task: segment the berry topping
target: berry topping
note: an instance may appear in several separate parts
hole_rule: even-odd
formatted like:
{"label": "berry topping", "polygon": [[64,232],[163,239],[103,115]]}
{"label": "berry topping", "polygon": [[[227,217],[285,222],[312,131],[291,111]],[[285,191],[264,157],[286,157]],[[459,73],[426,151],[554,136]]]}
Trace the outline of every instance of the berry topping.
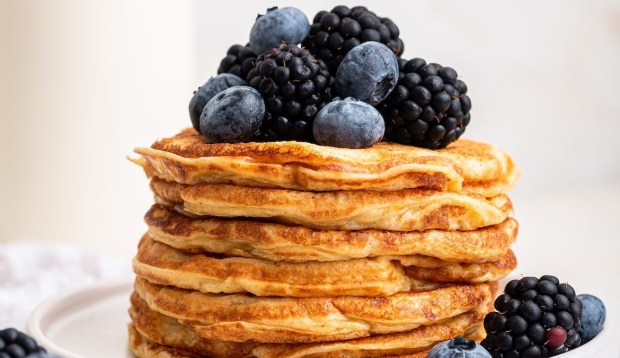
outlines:
{"label": "berry topping", "polygon": [[468,340],[461,336],[459,336],[451,340],[442,342],[434,346],[428,354],[427,358],[491,358],[489,352],[472,340]]}
{"label": "berry topping", "polygon": [[21,357],[30,358],[53,358],[47,354],[45,349],[37,345],[36,341],[31,337],[13,328],[7,328],[0,331],[0,357],[5,358],[23,358]]}
{"label": "berry topping", "polygon": [[205,106],[200,119],[200,127],[202,135],[211,143],[233,143],[247,141],[255,134],[260,126],[265,113],[265,105],[263,100],[257,90],[247,86],[236,86],[227,89],[221,92],[211,99]]}
{"label": "berry topping", "polygon": [[338,68],[336,76],[336,90],[339,95],[343,97],[351,97],[371,104],[372,105],[377,105],[387,97],[395,87],[399,76],[398,61],[393,52],[386,46],[377,42],[367,42],[349,51]]}
{"label": "berry topping", "polygon": [[246,85],[246,82],[237,76],[230,74],[220,74],[211,78],[202,86],[196,90],[189,104],[189,112],[193,127],[200,133],[200,118],[205,106],[215,95],[228,88],[235,86],[239,86]]}
{"label": "berry topping", "polygon": [[249,45],[243,46],[237,44],[232,46],[228,49],[227,54],[221,61],[217,73],[219,74],[224,73],[228,73],[239,77],[245,79],[248,73],[253,67],[257,56],[251,49]]}
{"label": "berry topping", "polygon": [[305,39],[308,34],[310,26],[308,19],[302,11],[293,7],[289,7],[279,8],[275,7],[267,10],[267,14],[258,17],[250,32],[250,47],[255,53],[259,54],[271,47],[284,43],[295,45],[300,43]]}
{"label": "berry topping", "polygon": [[313,141],[312,126],[314,118],[320,109],[333,98],[332,89],[334,80],[324,63],[316,59],[306,50],[294,45],[283,45],[265,51],[257,58],[255,66],[248,75],[247,80],[250,85],[258,90],[265,100],[266,108],[266,114],[259,132],[253,139],[264,141],[291,140],[306,141]]}
{"label": "berry topping", "polygon": [[351,8],[344,6],[337,6],[330,11],[321,11],[314,17],[308,37],[303,41],[303,46],[308,49],[315,55],[326,63],[332,71],[335,71],[349,51],[362,43],[370,41],[380,42],[387,46],[396,56],[400,56],[404,50],[404,45],[399,36],[399,29],[390,19],[379,17],[365,7],[359,6]]}
{"label": "berry topping", "polygon": [[314,121],[313,130],[314,138],[318,144],[349,148],[361,148],[370,146],[382,139],[385,129],[383,120],[379,112],[372,106],[364,102],[356,100],[352,98],[347,98],[343,100],[336,99],[326,105],[316,116]]}
{"label": "berry topping", "polygon": [[558,279],[552,276],[543,276],[539,279],[535,277],[525,277],[518,280],[512,280],[506,286],[503,293],[495,301],[496,312],[492,312],[485,316],[484,325],[487,336],[481,343],[494,357],[504,358],[511,357],[550,357],[580,346],[581,340],[578,332],[581,318],[581,304],[577,298],[572,287],[566,283],[559,283]]}
{"label": "berry topping", "polygon": [[[433,63],[428,64],[422,59],[416,58],[408,61],[399,59],[399,76],[396,88],[380,107],[386,122],[386,138],[392,141],[432,149],[443,148],[460,137],[463,133],[470,120],[471,101],[467,95],[467,85],[457,78],[457,74],[454,69]],[[535,288],[529,282],[527,289]]]}
{"label": "berry topping", "polygon": [[582,294],[577,296],[579,302],[583,304],[578,308],[576,304],[575,307],[570,306],[575,310],[581,310],[582,312],[581,325],[576,333],[581,337],[583,345],[598,335],[602,330],[605,322],[606,314],[606,310],[605,306],[601,300],[593,295],[586,294]]}

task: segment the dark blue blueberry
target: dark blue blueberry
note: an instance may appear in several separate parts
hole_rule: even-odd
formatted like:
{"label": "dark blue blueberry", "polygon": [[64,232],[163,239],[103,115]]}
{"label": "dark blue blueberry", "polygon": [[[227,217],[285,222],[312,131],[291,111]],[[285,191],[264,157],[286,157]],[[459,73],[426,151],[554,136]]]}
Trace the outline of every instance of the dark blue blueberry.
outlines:
{"label": "dark blue blueberry", "polygon": [[585,344],[599,334],[603,328],[606,316],[606,310],[605,306],[601,300],[593,295],[585,294],[581,294],[576,297],[582,302],[582,309],[581,326],[578,330],[579,335],[581,336],[582,344]]}
{"label": "dark blue blueberry", "polygon": [[313,135],[318,144],[331,146],[349,148],[362,148],[370,146],[382,139],[385,131],[385,124],[383,119],[379,112],[373,107],[367,103],[350,98],[343,99],[345,100],[335,99],[329,103],[318,112],[314,120],[313,129]]}
{"label": "dark blue blueberry", "polygon": [[285,7],[283,8],[276,8],[268,9],[266,14],[258,18],[252,28],[250,34],[250,47],[255,53],[260,54],[267,49],[283,42],[291,45],[295,45],[301,43],[305,39],[309,32],[310,26],[308,19],[301,10],[293,7]]}
{"label": "dark blue blueberry", "polygon": [[365,42],[349,51],[337,69],[336,78],[336,91],[342,97],[351,97],[371,104],[372,105],[377,105],[385,99],[392,91],[395,87],[399,76],[398,61],[396,55],[386,46],[377,42]]}
{"label": "dark blue blueberry", "polygon": [[459,336],[452,340],[442,342],[434,346],[428,354],[427,358],[491,358],[490,353],[480,345],[473,341],[469,341],[461,336]]}
{"label": "dark blue blueberry", "polygon": [[227,89],[221,92],[211,99],[205,106],[200,119],[200,131],[209,143],[232,143],[248,141],[257,131],[262,123],[263,118],[265,114],[265,104],[263,99],[259,92],[253,88],[245,86],[236,86]]}
{"label": "dark blue blueberry", "polygon": [[200,117],[207,102],[220,92],[228,88],[235,86],[241,86],[246,85],[245,81],[237,76],[231,74],[223,73],[211,78],[195,92],[189,104],[189,112],[193,127],[200,133]]}

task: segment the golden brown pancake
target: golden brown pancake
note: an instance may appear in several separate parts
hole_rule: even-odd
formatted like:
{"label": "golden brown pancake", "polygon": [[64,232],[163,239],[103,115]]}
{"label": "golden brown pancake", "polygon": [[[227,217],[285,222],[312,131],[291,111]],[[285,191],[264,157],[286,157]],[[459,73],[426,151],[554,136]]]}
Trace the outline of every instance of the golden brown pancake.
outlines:
{"label": "golden brown pancake", "polygon": [[472,230],[501,223],[512,213],[512,204],[506,195],[501,195],[488,199],[479,195],[417,189],[413,189],[385,192],[359,190],[353,191],[309,192],[281,189],[246,187],[222,184],[208,184],[186,185],[153,178],[150,186],[160,203],[179,206],[187,213],[198,216],[241,217],[262,218],[324,230],[351,230],[376,229],[402,231],[419,231],[432,229],[449,230]]}
{"label": "golden brown pancake", "polygon": [[384,297],[357,297],[349,296],[312,298],[258,297],[245,294],[211,294],[152,284],[143,278],[137,276],[134,289],[148,304],[151,309],[174,318],[195,331],[202,337],[209,339],[242,342],[252,340],[265,343],[303,343],[331,341],[363,337],[375,334],[402,332],[450,318],[471,310],[478,306],[487,304],[491,300],[495,284],[452,285],[429,291],[399,293]]}
{"label": "golden brown pancake", "polygon": [[254,342],[245,342],[241,343],[210,340],[201,337],[188,327],[181,324],[175,319],[151,310],[148,306],[138,295],[134,294],[131,299],[130,315],[133,322],[129,328],[131,350],[139,357],[149,358],[154,357],[227,357],[232,358],[253,357],[374,357],[396,356],[401,357],[425,357],[429,349],[437,342],[452,338],[460,334],[472,339],[478,339],[480,335],[480,322],[485,311],[473,310],[435,324],[421,327],[407,332],[378,335],[353,340],[304,344],[269,344]]}
{"label": "golden brown pancake", "polygon": [[274,261],[302,262],[309,261],[338,261],[356,258],[396,255],[418,255],[433,256],[445,261],[464,263],[475,263],[497,261],[507,252],[517,236],[518,223],[510,217],[500,224],[472,231],[449,231],[431,230],[420,232],[404,232],[377,230],[347,231],[322,231],[299,226],[292,226],[258,221],[212,218],[193,218],[183,215],[161,205],[153,205],[144,217],[149,229],[149,234],[153,239],[185,251],[196,252],[211,252],[234,256],[264,259]]}
{"label": "golden brown pancake", "polygon": [[[436,259],[417,255],[407,256],[385,256],[367,259],[358,259],[330,262],[311,262],[299,263],[277,262],[235,257],[216,257],[212,255],[187,253],[155,241],[145,235],[140,243],[137,254],[132,263],[137,275],[157,284],[195,290],[207,293],[240,293],[245,292],[260,296],[312,297],[359,296],[373,297],[390,295],[399,292],[417,291],[423,288],[432,287],[436,284],[459,283],[476,283],[500,280],[516,267],[516,260],[511,250],[498,262],[471,264],[451,263]],[[416,284],[412,287],[410,278],[415,280]]]}
{"label": "golden brown pancake", "polygon": [[432,150],[383,142],[364,149],[351,149],[331,147],[302,142],[284,142],[217,144],[211,144],[189,127],[173,137],[159,140],[149,148],[136,148],[135,152],[141,155],[135,162],[143,166],[148,175],[184,184],[211,183],[317,191],[344,190],[397,190],[411,188],[422,188],[457,192],[461,191],[492,197],[509,192],[520,173],[510,156],[492,145],[464,139],[459,140],[440,150]]}

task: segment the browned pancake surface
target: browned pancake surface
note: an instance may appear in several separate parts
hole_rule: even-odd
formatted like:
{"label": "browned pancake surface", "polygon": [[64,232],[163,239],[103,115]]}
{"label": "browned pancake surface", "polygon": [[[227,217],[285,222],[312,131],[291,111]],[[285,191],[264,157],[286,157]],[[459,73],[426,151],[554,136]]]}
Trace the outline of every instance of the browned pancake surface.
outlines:
{"label": "browned pancake surface", "polygon": [[233,341],[256,341],[268,343],[322,342],[363,337],[375,334],[402,332],[450,318],[471,310],[490,301],[494,284],[454,285],[423,292],[399,293],[384,297],[358,297],[346,296],[326,298],[290,298],[258,297],[242,294],[211,294],[156,285],[138,276],[135,283],[136,292],[146,301],[151,309],[179,320],[205,338],[209,339]]}
{"label": "browned pancake surface", "polygon": [[161,205],[154,205],[144,217],[149,229],[149,235],[154,239],[179,249],[192,252],[211,252],[235,256],[264,259],[274,261],[304,262],[309,261],[337,261],[357,258],[396,255],[412,255],[416,254],[436,257],[446,261],[462,263],[473,263],[497,261],[507,252],[517,236],[518,223],[510,217],[500,224],[472,231],[450,231],[430,230],[419,232],[405,232],[378,230],[344,231],[325,230],[316,230],[301,226],[292,226],[258,221],[214,218],[194,218],[183,215]]}
{"label": "browned pancake surface", "polygon": [[391,143],[382,142],[365,149],[350,149],[329,147],[303,142],[284,142],[217,144],[210,144],[192,129],[188,128],[175,136],[159,140],[149,148],[136,148],[135,152],[141,155],[135,162],[143,166],[149,175],[185,184],[208,183],[232,183],[238,185],[282,188],[317,191],[338,190],[394,190],[413,188],[472,192],[489,197],[508,192],[518,177],[519,171],[511,157],[492,145],[463,139],[456,141],[446,148],[437,151]]}
{"label": "browned pancake surface", "polygon": [[[407,332],[386,334],[352,340],[305,344],[268,344],[253,342],[238,343],[211,340],[200,337],[190,328],[181,324],[175,319],[151,310],[148,306],[138,295],[134,294],[131,299],[132,303],[130,313],[133,323],[130,327],[130,347],[140,357],[148,358],[153,357],[180,357],[212,357],[219,358],[228,357],[232,358],[253,357],[265,358],[278,357],[288,358],[299,357],[382,357],[386,356],[407,357],[425,357],[429,349],[437,342],[452,338],[460,334],[472,339],[479,339],[480,326],[484,311],[470,311],[439,323],[418,328]],[[170,356],[161,354],[167,352]]]}
{"label": "browned pancake surface", "polygon": [[237,293],[246,292],[259,296],[314,297],[359,296],[373,297],[390,295],[396,293],[423,290],[443,284],[454,283],[476,283],[500,280],[516,267],[516,260],[511,250],[500,261],[475,264],[465,264],[451,263],[433,258],[416,255],[408,256],[385,256],[367,259],[357,259],[342,261],[293,263],[268,261],[234,257],[216,257],[212,255],[187,253],[155,241],[145,235],[140,243],[137,255],[133,261],[134,270],[139,276],[157,284],[201,291],[207,293]]}
{"label": "browned pancake surface", "polygon": [[326,230],[352,230],[375,229],[402,231],[417,231],[433,229],[448,230],[472,230],[501,223],[512,213],[512,205],[506,194],[488,198],[479,195],[416,189],[385,192],[358,190],[354,191],[308,192],[284,189],[261,188],[219,184],[208,184],[186,185],[153,178],[150,186],[160,203],[180,206],[188,214],[202,216],[261,218]]}

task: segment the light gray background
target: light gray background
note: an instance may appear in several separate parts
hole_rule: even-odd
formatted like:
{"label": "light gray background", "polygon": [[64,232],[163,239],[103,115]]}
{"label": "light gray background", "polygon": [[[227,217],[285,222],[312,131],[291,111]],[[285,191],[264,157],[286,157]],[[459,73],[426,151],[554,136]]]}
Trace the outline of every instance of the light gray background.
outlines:
{"label": "light gray background", "polygon": [[[0,1],[0,22],[0,241],[15,240],[66,242],[130,258],[145,227],[141,219],[152,200],[144,174],[125,159],[134,146],[147,146],[158,137],[169,136],[190,124],[186,108],[193,90],[213,75],[230,44],[245,43],[256,14],[275,4],[271,1],[226,1],[216,2],[147,0],[137,1]],[[521,263],[517,275],[556,273],[583,290],[620,298],[620,289],[604,279],[617,272],[618,232],[616,223],[620,220],[620,66],[620,3],[616,1],[438,1],[401,1],[367,1],[363,4],[398,23],[406,47],[404,58],[418,57],[454,67],[468,85],[473,104],[472,119],[464,137],[493,142],[513,155],[522,168],[522,177],[512,196],[522,228],[516,250]],[[317,11],[339,4],[331,1],[292,1],[276,5],[300,7],[311,19]]]}

